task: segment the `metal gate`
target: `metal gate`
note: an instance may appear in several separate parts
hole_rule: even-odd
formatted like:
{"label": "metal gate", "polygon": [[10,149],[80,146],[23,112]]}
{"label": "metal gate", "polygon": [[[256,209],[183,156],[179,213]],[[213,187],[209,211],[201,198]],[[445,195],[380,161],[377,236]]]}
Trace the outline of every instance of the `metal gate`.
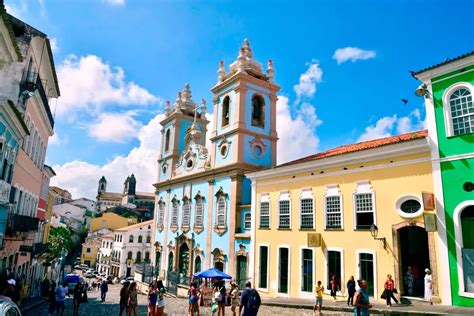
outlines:
{"label": "metal gate", "polygon": [[177,291],[180,277],[179,272],[168,271],[166,281],[167,279],[167,290],[169,293],[174,295],[177,296]]}

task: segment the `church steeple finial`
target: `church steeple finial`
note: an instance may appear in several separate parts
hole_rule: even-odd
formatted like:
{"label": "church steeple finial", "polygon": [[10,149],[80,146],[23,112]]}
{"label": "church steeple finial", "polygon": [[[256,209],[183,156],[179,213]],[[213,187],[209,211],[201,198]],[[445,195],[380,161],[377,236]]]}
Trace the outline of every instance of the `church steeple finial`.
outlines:
{"label": "church steeple finial", "polygon": [[269,82],[273,82],[274,76],[274,68],[272,59],[269,59],[267,65],[267,74],[268,80]]}
{"label": "church steeple finial", "polygon": [[250,59],[254,58],[253,57],[253,53],[252,50],[250,46],[249,40],[246,38],[245,37],[242,47],[244,51],[245,56]]}
{"label": "church steeple finial", "polygon": [[219,68],[217,74],[218,72],[218,81],[221,82],[224,80],[226,73],[224,66],[224,62],[222,59],[219,63]]}

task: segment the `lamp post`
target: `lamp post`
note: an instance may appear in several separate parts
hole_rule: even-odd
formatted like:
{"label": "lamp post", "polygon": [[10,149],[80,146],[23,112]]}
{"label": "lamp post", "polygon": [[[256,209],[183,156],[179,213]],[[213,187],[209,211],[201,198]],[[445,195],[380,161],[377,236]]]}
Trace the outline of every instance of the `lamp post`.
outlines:
{"label": "lamp post", "polygon": [[374,224],[372,224],[370,228],[370,231],[372,236],[374,240],[378,240],[382,241],[384,249],[386,249],[387,245],[386,239],[387,238],[383,237],[378,238],[378,227]]}

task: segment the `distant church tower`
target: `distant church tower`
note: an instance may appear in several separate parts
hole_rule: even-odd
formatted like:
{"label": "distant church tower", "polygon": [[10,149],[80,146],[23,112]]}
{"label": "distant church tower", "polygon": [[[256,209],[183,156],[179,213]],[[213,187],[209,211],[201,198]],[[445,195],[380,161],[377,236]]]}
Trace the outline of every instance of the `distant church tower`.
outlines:
{"label": "distant church tower", "polygon": [[270,167],[276,164],[277,133],[276,128],[276,94],[281,88],[273,83],[274,75],[273,60],[268,60],[266,74],[262,69],[262,65],[253,59],[253,53],[248,40],[246,38],[241,47],[236,61],[230,64],[228,74],[225,69],[223,60],[220,62],[218,73],[218,82],[211,90],[214,94],[214,125],[211,137],[212,147],[211,151],[212,167],[220,167],[228,164],[243,163],[265,167]]}
{"label": "distant church tower", "polygon": [[122,192],[126,195],[136,195],[136,179],[133,173],[131,176],[127,177],[126,181],[124,183],[124,192]]}
{"label": "distant church tower", "polygon": [[106,192],[107,182],[104,176],[103,175],[99,181],[98,190],[98,195],[99,195]]}

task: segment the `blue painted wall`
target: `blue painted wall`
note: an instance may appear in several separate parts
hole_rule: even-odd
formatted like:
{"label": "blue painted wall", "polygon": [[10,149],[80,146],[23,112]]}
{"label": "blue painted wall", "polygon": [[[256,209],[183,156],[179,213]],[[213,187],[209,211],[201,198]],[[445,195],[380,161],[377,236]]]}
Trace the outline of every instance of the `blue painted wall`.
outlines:
{"label": "blue painted wall", "polygon": [[241,204],[244,205],[250,205],[251,203],[251,180],[247,178],[244,177],[242,183],[241,200]]}
{"label": "blue painted wall", "polygon": [[[249,83],[246,84],[249,88],[246,93],[246,99],[245,118],[246,128],[251,131],[267,135],[270,135],[271,127],[271,106],[270,99],[268,95],[270,91]],[[252,114],[252,98],[254,94],[258,94],[264,98],[265,104],[265,121],[264,128],[252,126],[251,122]]]}
{"label": "blue painted wall", "polygon": [[257,157],[253,154],[252,147],[250,143],[255,137],[249,135],[245,135],[244,140],[244,158],[245,162],[257,165],[268,167],[272,167],[271,150],[272,144],[270,140],[261,138],[261,140],[266,146],[263,153],[261,157]]}
{"label": "blue painted wall", "polygon": [[[236,99],[236,95],[235,91],[228,91],[235,85],[231,85],[226,89],[222,91],[218,98],[217,113],[217,118],[215,118],[217,123],[217,127],[216,131],[218,136],[230,130],[233,126],[235,119],[235,115],[237,106]],[[222,107],[223,101],[226,96],[230,96],[229,124],[222,128]]]}
{"label": "blue painted wall", "polygon": [[219,147],[220,141],[213,144],[214,147],[215,145],[215,166],[220,166],[222,165],[231,163],[233,160],[233,154],[234,146],[238,146],[237,142],[235,142],[235,138],[234,135],[228,135],[226,138],[227,140],[230,144],[227,155],[225,158],[221,156]]}

